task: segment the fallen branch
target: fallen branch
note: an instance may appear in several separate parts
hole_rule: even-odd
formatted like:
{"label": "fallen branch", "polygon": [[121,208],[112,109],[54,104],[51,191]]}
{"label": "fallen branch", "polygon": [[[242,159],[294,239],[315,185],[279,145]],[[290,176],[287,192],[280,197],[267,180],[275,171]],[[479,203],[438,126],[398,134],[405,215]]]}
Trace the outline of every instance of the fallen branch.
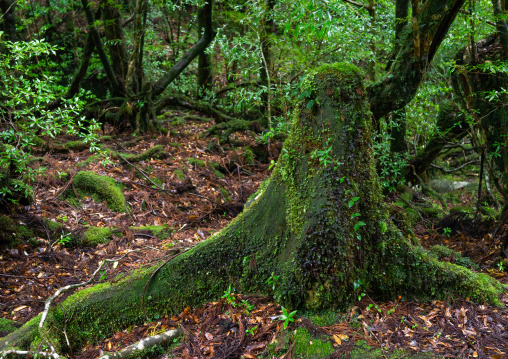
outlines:
{"label": "fallen branch", "polygon": [[64,293],[72,289],[73,289],[85,286],[91,283],[94,279],[96,275],[104,266],[108,262],[117,262],[124,258],[128,255],[134,252],[141,251],[147,249],[154,249],[151,247],[146,247],[138,249],[131,250],[126,253],[119,258],[111,259],[105,259],[100,262],[98,267],[91,276],[89,280],[84,282],[65,286],[60,288],[50,297],[46,300],[45,307],[44,311],[43,311],[39,325],[39,328],[42,328],[49,312],[50,307],[52,302],[59,296]]}
{"label": "fallen branch", "polygon": [[118,352],[113,353],[109,353],[98,358],[101,359],[117,359],[126,358],[132,355],[137,351],[142,351],[150,347],[157,345],[162,345],[171,341],[176,338],[182,333],[182,329],[173,329],[164,333],[146,338]]}
{"label": "fallen branch", "polygon": [[28,356],[39,357],[37,356],[51,357],[55,359],[62,359],[65,357],[60,356],[55,352],[46,352],[32,351],[10,350],[0,351],[0,359],[6,358],[9,355],[18,355],[24,357]]}
{"label": "fallen branch", "polygon": [[469,165],[474,164],[480,162],[479,160],[474,160],[467,162],[460,166],[456,168],[448,169],[446,169],[442,167],[435,164],[431,164],[431,167],[437,168],[445,173],[449,173],[457,171]]}
{"label": "fallen branch", "polygon": [[156,112],[159,113],[163,109],[167,107],[174,107],[176,106],[198,111],[206,114],[215,118],[216,122],[226,122],[238,119],[229,115],[214,107],[208,103],[199,101],[195,101],[189,98],[182,96],[174,96],[172,97],[168,97],[160,100],[157,105]]}

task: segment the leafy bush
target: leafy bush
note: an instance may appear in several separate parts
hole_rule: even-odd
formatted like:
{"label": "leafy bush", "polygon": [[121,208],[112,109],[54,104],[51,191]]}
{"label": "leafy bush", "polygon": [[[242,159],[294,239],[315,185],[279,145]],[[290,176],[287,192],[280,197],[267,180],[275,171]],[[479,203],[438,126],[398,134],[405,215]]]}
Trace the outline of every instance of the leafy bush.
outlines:
{"label": "leafy bush", "polygon": [[[37,173],[45,168],[33,169],[29,166],[31,147],[45,142],[40,138],[53,138],[62,133],[76,135],[89,144],[93,151],[97,138],[95,133],[98,128],[96,121],[92,120],[85,123],[84,118],[80,116],[85,104],[81,98],[86,98],[87,94],[83,93],[70,99],[63,99],[61,105],[52,110],[47,106],[59,98],[65,88],[59,85],[55,73],[55,64],[50,61],[50,56],[54,54],[57,48],[41,40],[35,40],[24,42],[17,42],[1,41],[2,32],[0,32],[0,104],[0,170],[0,201],[8,201],[18,203],[21,199],[30,197],[31,188],[27,185],[33,181]],[[14,179],[18,180],[17,185],[12,184]],[[26,185],[21,187],[19,180]]]}

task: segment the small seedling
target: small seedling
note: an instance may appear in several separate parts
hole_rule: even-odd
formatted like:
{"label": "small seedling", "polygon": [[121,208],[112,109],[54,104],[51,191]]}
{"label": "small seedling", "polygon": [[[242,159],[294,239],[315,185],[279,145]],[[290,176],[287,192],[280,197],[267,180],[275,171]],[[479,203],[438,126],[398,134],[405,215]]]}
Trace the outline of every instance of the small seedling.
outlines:
{"label": "small seedling", "polygon": [[286,308],[282,307],[282,311],[283,313],[281,316],[280,314],[278,320],[284,321],[284,329],[288,329],[287,328],[290,322],[294,322],[294,317],[297,312],[297,310],[294,311],[290,313]]}
{"label": "small seedling", "polygon": [[450,227],[446,227],[444,228],[443,229],[443,234],[446,236],[450,236],[452,231]]}
{"label": "small seedling", "polygon": [[245,332],[249,335],[254,336],[257,329],[257,326],[246,330]]}
{"label": "small seedling", "polygon": [[242,300],[242,304],[245,306],[247,315],[248,315],[250,311],[254,309],[255,306],[251,304],[246,300]]}
{"label": "small seedling", "polygon": [[271,286],[272,290],[275,290],[276,284],[279,279],[279,276],[274,275],[274,273],[273,271],[271,275],[266,281],[266,283]]}
{"label": "small seedling", "polygon": [[228,303],[232,305],[234,307],[236,307],[237,304],[235,302],[234,293],[232,292],[231,285],[229,285],[228,290],[224,291],[224,296],[223,294],[222,298],[226,298]]}

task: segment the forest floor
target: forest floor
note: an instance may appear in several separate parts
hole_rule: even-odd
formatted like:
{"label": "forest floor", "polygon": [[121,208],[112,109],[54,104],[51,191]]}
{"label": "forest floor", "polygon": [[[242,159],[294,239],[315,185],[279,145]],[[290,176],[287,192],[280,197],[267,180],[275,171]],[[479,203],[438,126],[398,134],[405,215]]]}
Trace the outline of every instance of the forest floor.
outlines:
{"label": "forest floor", "polygon": [[[91,156],[89,150],[75,151],[56,150],[42,155],[41,165],[47,168],[35,186],[35,201],[30,207],[11,216],[19,223],[31,226],[40,225],[40,217],[62,224],[60,239],[41,237],[32,242],[20,241],[16,248],[0,249],[0,317],[24,323],[42,311],[46,299],[62,286],[86,282],[104,259],[123,258],[100,273],[100,281],[113,279],[120,273],[164,262],[172,251],[188,249],[222,228],[241,211],[247,199],[270,173],[266,146],[257,145],[249,135],[232,135],[230,144],[220,146],[215,139],[199,137],[213,124],[202,120],[185,120],[184,114],[176,112],[167,115],[165,124],[170,131],[167,135],[132,137],[116,137],[103,142],[105,147],[128,153],[139,154],[157,145],[163,146],[166,155],[135,163],[135,169],[116,159],[107,164],[92,161],[85,166],[78,165]],[[178,357],[185,358],[261,358],[271,343],[278,343],[271,357],[289,358],[294,341],[279,339],[295,335],[297,328],[304,328],[329,344],[335,358],[349,357],[356,344],[361,343],[384,351],[399,348],[451,358],[508,358],[508,295],[503,298],[504,308],[497,308],[473,303],[466,299],[417,303],[401,297],[391,301],[375,302],[366,295],[346,313],[298,313],[287,329],[279,318],[283,309],[266,297],[257,297],[229,292],[220,301],[207,304],[199,308],[187,308],[181,314],[170,317],[152,318],[143,325],[127,328],[98,343],[89,343],[75,358],[96,358],[104,351],[117,351],[146,337],[177,327],[182,327],[186,339],[174,344],[171,354],[159,354],[158,358]],[[481,231],[470,230],[473,224],[448,218],[449,224],[424,218],[414,227],[414,233],[425,247],[440,244],[451,248],[474,261],[480,270],[508,284],[508,270],[500,259],[500,233],[504,231],[498,222],[485,224]],[[77,171],[87,170],[111,177],[123,185],[123,192],[130,211],[123,213],[112,212],[104,203],[97,203],[90,197],[83,197],[79,203],[65,200],[64,191],[72,191],[72,179]],[[69,246],[70,235],[81,233],[89,226],[115,228],[109,242],[95,246]],[[465,190],[458,190],[459,202],[475,206],[476,197]],[[439,226],[452,228],[453,232],[446,236],[437,230]],[[282,147],[280,143],[272,146],[272,156]],[[257,156],[253,162],[251,149]],[[446,260],[455,261],[452,256]]]}

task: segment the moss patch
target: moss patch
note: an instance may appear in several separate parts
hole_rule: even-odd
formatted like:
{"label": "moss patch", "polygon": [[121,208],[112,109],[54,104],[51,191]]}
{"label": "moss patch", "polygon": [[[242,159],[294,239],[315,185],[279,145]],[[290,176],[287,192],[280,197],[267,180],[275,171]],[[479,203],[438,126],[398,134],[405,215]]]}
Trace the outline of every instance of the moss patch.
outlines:
{"label": "moss patch", "polygon": [[139,154],[125,154],[119,153],[118,155],[123,158],[132,163],[147,160],[153,158],[162,158],[165,153],[163,150],[163,146],[161,145],[157,145],[150,148],[144,152]]}
{"label": "moss patch", "polygon": [[3,337],[19,328],[22,325],[14,321],[3,318],[0,318],[0,337]]}
{"label": "moss patch", "polygon": [[379,348],[375,348],[369,347],[365,341],[360,341],[356,343],[354,348],[350,355],[350,359],[376,359],[380,358],[391,359],[402,359],[409,358],[416,359],[420,359],[441,358],[431,354],[410,352],[406,350],[398,349],[391,351],[383,350]]}
{"label": "moss patch", "polygon": [[199,159],[195,158],[188,158],[188,163],[192,165],[192,166],[199,167],[205,167],[206,165],[207,164],[203,161]]}
{"label": "moss patch", "polygon": [[111,240],[113,235],[120,235],[120,233],[113,228],[105,227],[88,227],[83,234],[83,243],[90,246],[95,246],[99,244],[103,244],[107,243]]}
{"label": "moss patch", "polygon": [[181,181],[183,181],[185,179],[185,175],[182,170],[178,169],[177,169],[173,172],[176,177]]}
{"label": "moss patch", "polygon": [[34,237],[34,233],[32,229],[28,226],[19,224],[8,216],[0,216],[0,246],[10,247],[14,247],[22,243],[20,242],[29,240]]}
{"label": "moss patch", "polygon": [[149,231],[153,234],[152,235],[162,240],[169,238],[173,233],[173,229],[172,228],[167,226],[167,225],[158,226],[152,225],[154,226],[133,227],[129,228],[135,232],[138,231]]}
{"label": "moss patch", "polygon": [[295,358],[308,359],[321,359],[326,357],[335,351],[330,341],[323,340],[314,337],[309,333],[307,329],[302,328],[298,328],[294,336],[294,352]]}
{"label": "moss patch", "polygon": [[125,199],[120,185],[116,183],[114,179],[107,176],[102,176],[90,171],[83,171],[77,173],[74,178],[74,187],[80,195],[91,195],[94,200],[98,202],[106,201],[108,208],[117,212],[125,212]]}

